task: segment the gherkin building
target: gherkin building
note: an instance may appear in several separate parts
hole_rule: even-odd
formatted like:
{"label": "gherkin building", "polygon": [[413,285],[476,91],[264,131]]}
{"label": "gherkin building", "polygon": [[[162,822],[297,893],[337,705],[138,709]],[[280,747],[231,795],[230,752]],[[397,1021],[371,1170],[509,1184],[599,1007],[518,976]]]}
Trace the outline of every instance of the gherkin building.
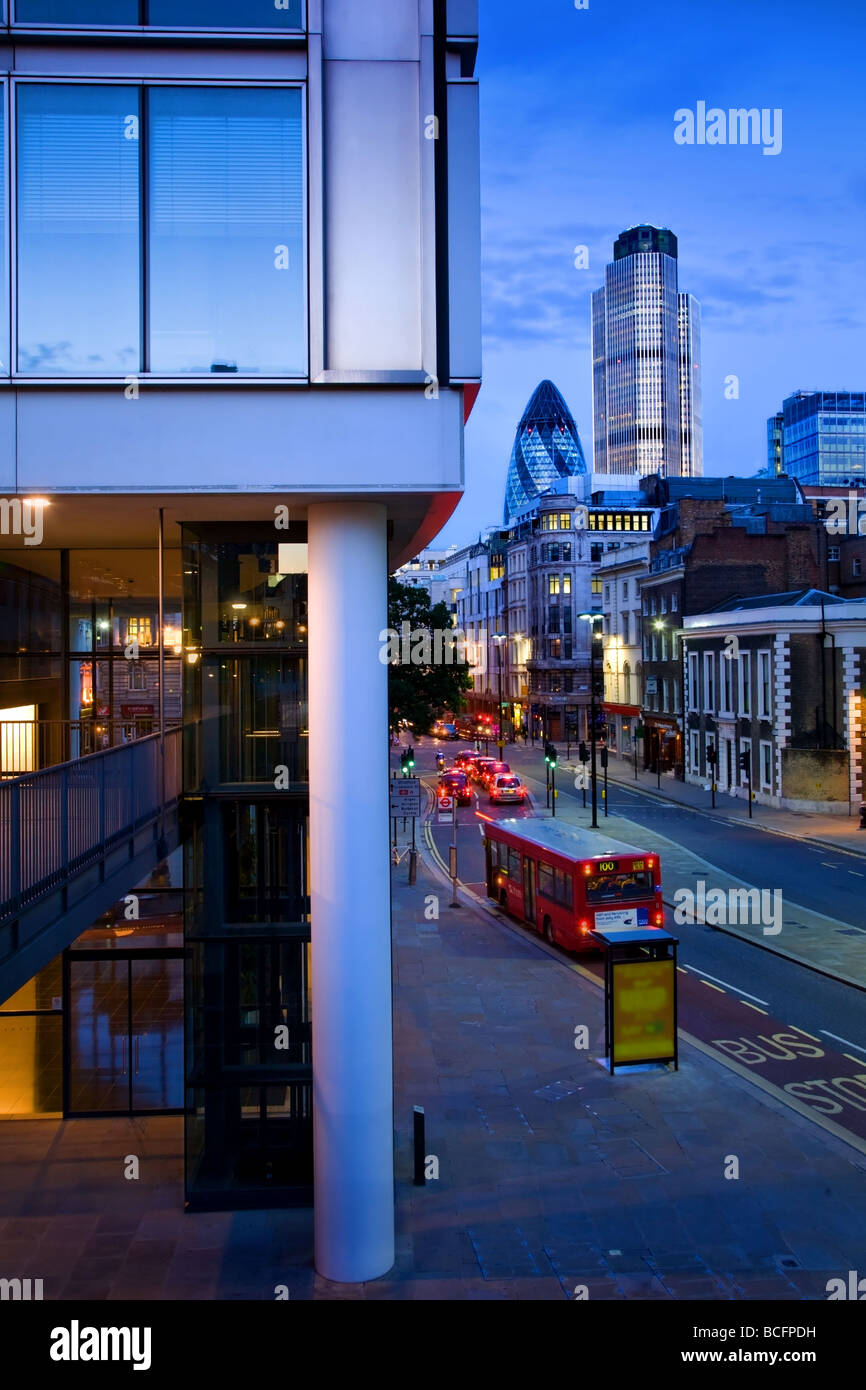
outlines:
{"label": "gherkin building", "polygon": [[507,477],[504,512],[506,526],[521,509],[536,498],[552,490],[558,479],[587,474],[586,463],[576,424],[561,394],[551,381],[543,380],[534,391],[518,424]]}

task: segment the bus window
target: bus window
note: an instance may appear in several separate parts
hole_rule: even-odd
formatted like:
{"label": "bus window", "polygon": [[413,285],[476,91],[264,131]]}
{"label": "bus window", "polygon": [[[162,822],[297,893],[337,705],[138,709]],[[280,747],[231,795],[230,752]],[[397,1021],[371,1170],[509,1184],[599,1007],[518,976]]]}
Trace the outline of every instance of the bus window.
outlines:
{"label": "bus window", "polygon": [[500,864],[500,842],[494,839],[488,838],[491,868],[497,868]]}
{"label": "bus window", "polygon": [[569,909],[573,907],[573,881],[570,873],[557,869],[555,873],[555,900]]}
{"label": "bus window", "polygon": [[521,859],[519,851],[513,848],[509,848],[508,853],[508,869],[509,879],[516,884],[520,884],[522,880]]}
{"label": "bus window", "polygon": [[538,875],[537,886],[539,894],[551,900],[554,900],[554,871],[552,867],[540,861],[538,867]]}
{"label": "bus window", "polygon": [[651,872],[643,871],[638,872],[591,876],[585,879],[587,904],[597,904],[651,898],[654,890]]}

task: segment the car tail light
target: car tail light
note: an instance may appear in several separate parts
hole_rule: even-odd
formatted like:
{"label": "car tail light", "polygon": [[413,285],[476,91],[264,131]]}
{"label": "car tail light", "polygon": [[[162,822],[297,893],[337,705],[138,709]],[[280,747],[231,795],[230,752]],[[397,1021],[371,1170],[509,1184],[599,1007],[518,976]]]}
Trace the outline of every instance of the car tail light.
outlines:
{"label": "car tail light", "polygon": [[585,933],[589,931],[589,923],[588,919],[580,919],[579,925],[580,931]]}
{"label": "car tail light", "polygon": [[664,922],[664,914],[660,911],[655,912],[655,925],[662,926]]}

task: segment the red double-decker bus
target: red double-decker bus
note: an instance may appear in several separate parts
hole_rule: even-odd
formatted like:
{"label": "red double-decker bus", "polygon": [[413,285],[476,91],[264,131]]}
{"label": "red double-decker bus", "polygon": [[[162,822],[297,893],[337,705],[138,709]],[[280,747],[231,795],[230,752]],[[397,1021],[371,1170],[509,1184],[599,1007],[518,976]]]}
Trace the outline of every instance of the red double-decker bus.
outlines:
{"label": "red double-decker bus", "polygon": [[606,838],[601,832],[576,828],[553,820],[507,820],[485,822],[482,831],[486,852],[486,893],[510,913],[543,934],[547,941],[575,951],[598,949],[589,934],[595,929],[661,928],[665,925],[659,854]]}

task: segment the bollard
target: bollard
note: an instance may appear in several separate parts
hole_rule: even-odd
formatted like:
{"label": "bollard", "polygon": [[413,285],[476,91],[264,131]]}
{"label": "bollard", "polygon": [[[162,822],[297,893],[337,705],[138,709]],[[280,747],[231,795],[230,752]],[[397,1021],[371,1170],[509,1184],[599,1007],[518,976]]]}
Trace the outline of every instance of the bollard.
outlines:
{"label": "bollard", "polygon": [[425,1116],[424,1107],[415,1105],[413,1109],[414,1166],[414,1186],[426,1186],[425,1173]]}
{"label": "bollard", "polygon": [[408,881],[410,885],[415,885],[417,878],[417,851],[414,849],[410,851],[408,867],[409,872],[408,877]]}

